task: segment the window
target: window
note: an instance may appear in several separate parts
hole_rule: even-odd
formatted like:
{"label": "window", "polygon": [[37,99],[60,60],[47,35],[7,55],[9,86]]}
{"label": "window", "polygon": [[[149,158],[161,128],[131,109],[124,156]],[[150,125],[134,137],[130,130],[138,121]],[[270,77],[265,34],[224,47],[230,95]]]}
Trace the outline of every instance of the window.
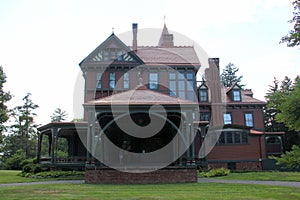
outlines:
{"label": "window", "polygon": [[224,116],[224,124],[232,124],[231,115],[231,113],[225,113]]}
{"label": "window", "polygon": [[186,93],[185,88],[185,84],[186,80],[183,74],[181,73],[179,73],[177,79],[178,77],[178,89],[177,87],[178,91],[178,97],[182,99],[183,99],[187,98],[185,96],[185,91]]}
{"label": "window", "polygon": [[210,121],[210,113],[208,112],[200,112],[200,121]]}
{"label": "window", "polygon": [[101,89],[102,87],[102,73],[98,73],[96,79],[96,89]]}
{"label": "window", "polygon": [[109,75],[109,88],[114,89],[115,87],[116,79],[115,72],[110,72]]}
{"label": "window", "polygon": [[241,101],[241,95],[240,90],[233,90],[233,100],[236,101]]}
{"label": "window", "polygon": [[170,73],[169,76],[169,82],[170,96],[177,96],[176,87],[177,89],[176,80],[176,74],[174,73]]}
{"label": "window", "polygon": [[253,120],[253,113],[247,113],[243,114],[245,115],[245,125],[251,127],[255,126],[254,125]]}
{"label": "window", "polygon": [[123,53],[120,49],[117,53],[117,59],[118,61],[122,61],[123,59],[122,55]]}
{"label": "window", "polygon": [[130,81],[130,77],[128,72],[125,72],[123,76],[123,87],[124,89],[128,89],[129,87]]}
{"label": "window", "polygon": [[233,144],[234,143],[234,139],[233,134],[232,132],[226,132],[226,143],[229,144]]}
{"label": "window", "polygon": [[194,77],[193,73],[186,73],[187,87],[187,97],[185,97],[189,100],[190,100],[194,101],[195,99],[194,86],[193,88],[194,84],[194,80],[193,77]]}
{"label": "window", "polygon": [[149,73],[149,89],[158,89],[158,74],[156,73]]}
{"label": "window", "polygon": [[202,102],[207,102],[208,100],[208,90],[206,89],[200,89],[199,92],[199,101]]}
{"label": "window", "polygon": [[218,144],[248,144],[248,133],[243,131],[223,131],[220,136],[218,142]]}
{"label": "window", "polygon": [[194,74],[191,72],[185,72],[187,73],[182,72],[180,73],[169,73],[169,82],[170,96],[175,96],[184,99],[192,100],[193,101],[195,100],[194,85]]}

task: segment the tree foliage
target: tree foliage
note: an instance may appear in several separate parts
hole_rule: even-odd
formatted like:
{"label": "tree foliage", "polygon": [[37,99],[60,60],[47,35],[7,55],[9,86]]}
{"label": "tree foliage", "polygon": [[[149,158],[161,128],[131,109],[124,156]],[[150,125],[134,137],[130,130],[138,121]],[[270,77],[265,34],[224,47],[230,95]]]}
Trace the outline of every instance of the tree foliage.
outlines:
{"label": "tree foliage", "polygon": [[287,127],[291,130],[298,131],[300,131],[300,77],[297,77],[291,91],[286,95],[283,98],[283,102],[279,105],[279,109],[281,112],[276,115],[276,117],[277,121],[285,123]]}
{"label": "tree foliage", "polygon": [[22,106],[16,106],[13,110],[12,115],[11,115],[14,120],[14,122],[11,126],[10,128],[13,134],[22,138],[22,141],[25,140],[25,144],[21,144],[23,145],[19,147],[25,150],[26,159],[28,159],[30,155],[29,152],[30,148],[29,144],[31,140],[35,139],[37,136],[37,126],[39,126],[35,123],[34,118],[36,115],[35,111],[39,106],[34,103],[33,102],[30,97],[32,95],[28,92],[22,100],[24,102]]}
{"label": "tree foliage", "polygon": [[295,145],[292,148],[292,150],[287,152],[280,157],[278,158],[274,158],[278,161],[277,162],[276,164],[286,166],[286,167],[291,169],[300,168],[300,147]]}
{"label": "tree foliage", "polygon": [[0,144],[2,140],[2,133],[5,129],[5,127],[4,123],[9,119],[9,115],[8,113],[9,111],[5,103],[11,99],[11,96],[9,92],[5,92],[4,89],[4,84],[6,81],[6,76],[3,70],[2,66],[0,66]]}
{"label": "tree foliage", "polygon": [[53,111],[55,112],[50,116],[51,120],[51,122],[58,122],[65,121],[67,116],[69,115],[66,113],[67,112],[59,108],[57,108]]}
{"label": "tree foliage", "polygon": [[241,84],[241,78],[242,80],[243,76],[237,76],[236,74],[239,70],[239,68],[235,67],[234,64],[230,63],[226,66],[225,65],[225,69],[223,69],[223,71],[221,75],[221,79],[225,87],[230,87],[235,83],[242,87],[245,85]]}
{"label": "tree foliage", "polygon": [[[264,120],[266,132],[267,131],[273,131],[278,132],[276,131],[281,131],[286,133],[284,138],[284,148],[287,150],[291,149],[292,145],[296,144],[296,145],[300,144],[300,142],[298,132],[291,129],[289,129],[288,124],[284,121],[278,120],[278,114],[279,116],[282,112],[282,105],[285,103],[287,96],[288,98],[294,89],[294,85],[293,82],[289,77],[285,77],[281,84],[279,82],[275,77],[274,81],[274,85],[270,86],[270,87],[266,96],[267,104],[267,105],[264,109],[264,116],[265,122]],[[294,114],[298,113],[300,112],[295,111]]]}
{"label": "tree foliage", "polygon": [[286,42],[288,47],[290,47],[299,46],[300,44],[300,0],[294,0],[292,4],[294,6],[293,17],[289,22],[293,24],[293,30],[290,30],[288,34],[286,36],[282,37],[280,42],[283,43],[285,43]]}

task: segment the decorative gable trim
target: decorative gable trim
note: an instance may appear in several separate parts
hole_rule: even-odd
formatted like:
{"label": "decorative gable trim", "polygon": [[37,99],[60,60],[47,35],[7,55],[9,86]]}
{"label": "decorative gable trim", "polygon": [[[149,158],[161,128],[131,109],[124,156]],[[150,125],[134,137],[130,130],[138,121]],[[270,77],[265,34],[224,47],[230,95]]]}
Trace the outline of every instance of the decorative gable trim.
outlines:
{"label": "decorative gable trim", "polygon": [[88,63],[92,63],[103,62],[107,63],[114,62],[136,62],[142,64],[143,64],[143,61],[127,46],[113,33],[109,36],[109,37],[94,50],[84,59],[81,61],[79,65],[81,66]]}

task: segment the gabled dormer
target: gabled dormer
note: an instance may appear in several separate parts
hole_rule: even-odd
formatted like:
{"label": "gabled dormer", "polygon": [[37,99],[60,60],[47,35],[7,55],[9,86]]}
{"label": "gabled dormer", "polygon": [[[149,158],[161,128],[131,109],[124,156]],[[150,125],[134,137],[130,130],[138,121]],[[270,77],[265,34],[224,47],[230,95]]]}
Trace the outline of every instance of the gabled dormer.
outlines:
{"label": "gabled dormer", "polygon": [[198,96],[199,102],[207,102],[209,101],[208,88],[205,81],[201,82],[203,83],[198,87]]}
{"label": "gabled dormer", "polygon": [[125,63],[123,62],[130,63],[137,63],[141,64],[144,62],[127,46],[113,33],[102,43],[83,60],[79,65],[82,67],[86,65],[92,64],[115,63]]}
{"label": "gabled dormer", "polygon": [[226,92],[226,94],[230,96],[231,100],[235,102],[241,102],[242,100],[242,95],[241,91],[242,89],[237,83],[236,81]]}

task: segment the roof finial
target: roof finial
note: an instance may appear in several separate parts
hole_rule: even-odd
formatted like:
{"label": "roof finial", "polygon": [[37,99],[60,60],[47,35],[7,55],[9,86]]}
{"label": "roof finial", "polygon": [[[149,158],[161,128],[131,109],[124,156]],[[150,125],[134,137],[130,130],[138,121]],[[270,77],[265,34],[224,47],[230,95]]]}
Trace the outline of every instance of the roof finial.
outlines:
{"label": "roof finial", "polygon": [[166,25],[166,15],[164,15],[164,25]]}
{"label": "roof finial", "polygon": [[112,27],[112,34],[114,34],[114,27]]}

